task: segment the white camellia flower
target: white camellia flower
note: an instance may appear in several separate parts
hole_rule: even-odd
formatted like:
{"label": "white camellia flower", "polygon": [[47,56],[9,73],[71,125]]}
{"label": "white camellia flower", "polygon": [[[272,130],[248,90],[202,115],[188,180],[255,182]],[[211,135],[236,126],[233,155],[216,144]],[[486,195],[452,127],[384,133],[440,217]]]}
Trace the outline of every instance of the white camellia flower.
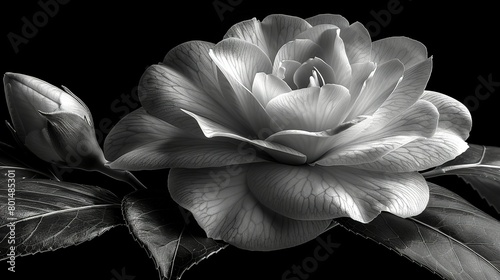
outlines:
{"label": "white camellia flower", "polygon": [[42,160],[64,166],[86,169],[91,169],[104,166],[106,161],[96,138],[91,113],[83,102],[66,88],[63,90],[37,78],[26,75],[14,73],[5,73],[4,78],[4,88],[8,108],[17,137],[29,150]]}
{"label": "white camellia flower", "polygon": [[209,237],[223,240],[238,247],[251,250],[273,250],[297,245],[310,240],[322,233],[336,217],[348,217],[366,224],[384,210],[402,218],[417,215],[425,209],[429,198],[428,184],[418,171],[434,167],[452,159],[467,149],[466,141],[471,128],[471,115],[461,103],[443,94],[425,89],[431,73],[432,61],[422,43],[405,37],[392,37],[372,42],[368,32],[360,22],[350,23],[339,15],[324,14],[305,19],[284,15],[271,15],[260,21],[253,19],[235,24],[218,44],[199,41],[187,42],[172,49],[160,64],[149,67],[140,80],[139,95],[143,107],[129,114],[116,125],[105,142],[105,152],[112,168],[134,170],[170,168],[168,187],[174,200],[190,211]]}

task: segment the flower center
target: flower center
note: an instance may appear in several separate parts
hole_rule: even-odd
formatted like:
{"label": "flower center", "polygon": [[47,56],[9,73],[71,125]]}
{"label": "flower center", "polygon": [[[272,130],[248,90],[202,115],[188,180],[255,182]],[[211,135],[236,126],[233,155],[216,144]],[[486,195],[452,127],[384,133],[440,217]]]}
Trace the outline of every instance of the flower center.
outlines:
{"label": "flower center", "polygon": [[312,69],[312,74],[309,78],[309,83],[308,87],[320,87],[324,85],[325,83],[325,81],[323,77],[319,71],[315,66],[313,71]]}

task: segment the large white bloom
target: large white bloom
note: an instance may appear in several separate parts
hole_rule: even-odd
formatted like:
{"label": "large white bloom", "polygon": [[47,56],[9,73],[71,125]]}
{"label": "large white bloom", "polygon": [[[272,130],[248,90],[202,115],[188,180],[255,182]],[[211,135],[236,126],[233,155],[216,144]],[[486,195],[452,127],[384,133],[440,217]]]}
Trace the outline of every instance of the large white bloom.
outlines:
{"label": "large white bloom", "polygon": [[306,19],[283,15],[270,15],[261,22],[255,19],[238,23],[229,30],[223,40],[216,44],[194,41],[181,44],[170,51],[162,63],[148,68],[141,79],[139,91],[142,108],[128,115],[117,124],[106,140],[105,153],[112,167],[133,170],[170,168],[168,186],[173,199],[191,212],[210,238],[222,239],[241,248],[256,250],[272,250],[296,245],[312,239],[322,232],[335,217],[348,217],[363,222],[369,222],[384,210],[404,218],[417,215],[425,209],[429,196],[427,183],[418,172],[453,159],[467,148],[466,139],[471,128],[470,114],[462,104],[443,94],[424,90],[431,73],[432,61],[421,42],[404,37],[393,37],[372,42],[367,30],[358,22],[350,24],[340,15],[321,15]]}

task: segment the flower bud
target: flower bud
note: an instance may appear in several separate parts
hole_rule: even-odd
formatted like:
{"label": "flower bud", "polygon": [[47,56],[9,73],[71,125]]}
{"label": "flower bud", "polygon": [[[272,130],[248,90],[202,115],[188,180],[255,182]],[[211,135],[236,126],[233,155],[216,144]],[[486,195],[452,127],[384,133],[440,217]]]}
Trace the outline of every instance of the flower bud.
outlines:
{"label": "flower bud", "polygon": [[63,86],[64,91],[59,88],[34,77],[13,73],[5,73],[4,78],[4,87],[8,108],[17,137],[30,151],[43,160],[52,163],[69,167],[90,170],[103,165],[105,161],[102,151],[96,139],[91,114],[86,105],[76,96]]}

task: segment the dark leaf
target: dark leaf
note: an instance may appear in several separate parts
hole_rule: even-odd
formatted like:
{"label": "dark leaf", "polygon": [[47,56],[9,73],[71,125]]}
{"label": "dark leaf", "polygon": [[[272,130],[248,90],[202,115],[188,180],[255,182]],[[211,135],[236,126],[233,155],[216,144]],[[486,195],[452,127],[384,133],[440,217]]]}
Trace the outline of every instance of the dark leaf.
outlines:
{"label": "dark leaf", "polygon": [[18,180],[29,179],[42,178],[46,178],[57,179],[55,175],[53,175],[49,168],[47,164],[42,164],[38,159],[24,153],[23,149],[18,149],[3,142],[0,142],[0,169],[2,172],[2,176],[0,179],[1,183],[5,178],[3,177],[6,173],[6,170],[16,170],[16,175]]}
{"label": "dark leaf", "polygon": [[218,252],[227,246],[225,243],[208,238],[203,231],[195,222],[189,219],[189,213],[177,206],[171,199],[168,193],[153,191],[137,191],[127,196],[123,202],[123,210],[126,222],[131,232],[141,245],[145,247],[147,251],[154,260],[162,278],[169,279],[180,279],[183,273],[192,266],[213,254]]}
{"label": "dark leaf", "polygon": [[[0,187],[0,259],[6,259],[11,246],[15,246],[16,256],[20,256],[58,249],[88,241],[115,226],[123,223],[120,200],[110,192],[104,189],[97,187],[43,179],[35,179],[17,180],[18,171],[11,173],[7,172],[7,180]],[[9,236],[15,235],[14,243]]]}
{"label": "dark leaf", "polygon": [[[347,218],[337,220],[342,226],[358,234],[376,241],[436,273],[447,279],[500,279],[500,223],[496,220],[479,210],[457,195],[435,184],[429,183],[431,194],[428,206],[423,213],[415,217],[404,219],[388,213],[383,213],[366,225]],[[391,264],[387,264],[389,269]]]}
{"label": "dark leaf", "polygon": [[463,179],[473,187],[479,194],[483,198],[487,201],[490,206],[494,207],[497,212],[500,213],[500,148],[496,147],[469,144],[469,149],[455,159],[444,164],[430,171],[423,173],[424,176],[428,178],[443,175],[457,175]]}

